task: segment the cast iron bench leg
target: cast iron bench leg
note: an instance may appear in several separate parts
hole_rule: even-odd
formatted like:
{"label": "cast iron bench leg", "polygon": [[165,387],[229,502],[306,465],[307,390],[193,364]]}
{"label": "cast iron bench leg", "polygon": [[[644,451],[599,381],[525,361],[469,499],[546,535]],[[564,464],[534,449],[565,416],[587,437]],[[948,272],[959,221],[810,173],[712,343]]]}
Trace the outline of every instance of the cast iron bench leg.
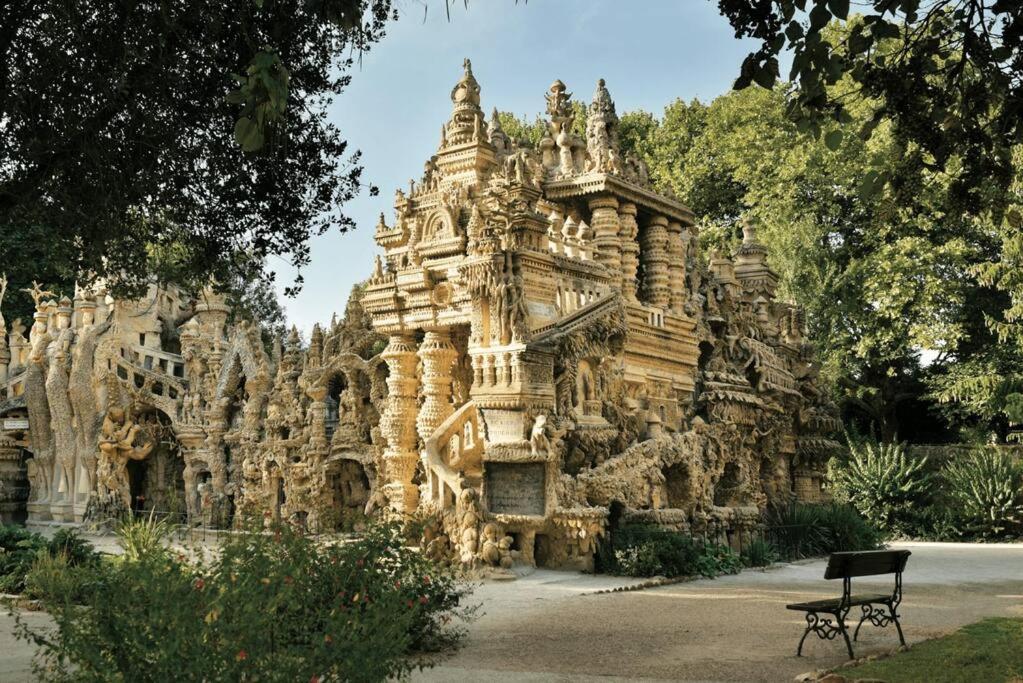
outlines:
{"label": "cast iron bench leg", "polygon": [[839,628],[846,644],[850,659],[854,659],[853,651],[849,637],[845,626],[844,619],[842,615],[836,615],[839,627]]}
{"label": "cast iron bench leg", "polygon": [[906,644],[901,626],[897,616],[895,607],[889,604],[889,610],[891,614],[892,619],[895,623],[900,640],[901,646],[906,646]]}
{"label": "cast iron bench leg", "polygon": [[813,612],[807,612],[805,618],[807,622],[807,626],[799,642],[797,649],[797,656],[801,656],[801,651],[805,640],[807,636],[813,629],[817,621],[817,615]]}
{"label": "cast iron bench leg", "polygon": [[865,620],[868,619],[872,611],[872,607],[870,604],[861,606],[862,615],[855,630],[853,640],[858,642],[858,635],[860,628]]}

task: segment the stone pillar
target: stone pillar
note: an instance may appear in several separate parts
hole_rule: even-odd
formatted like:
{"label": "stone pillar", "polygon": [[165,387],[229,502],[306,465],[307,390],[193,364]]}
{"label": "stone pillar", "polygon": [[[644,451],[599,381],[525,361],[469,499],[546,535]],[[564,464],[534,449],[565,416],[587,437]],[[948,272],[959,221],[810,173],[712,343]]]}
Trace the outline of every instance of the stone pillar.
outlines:
{"label": "stone pillar", "polygon": [[611,280],[611,286],[616,289],[622,289],[622,246],[620,236],[620,225],[618,213],[618,201],[613,197],[607,196],[593,199],[588,203],[592,213],[590,224],[594,232],[593,242],[596,252],[596,259],[604,265],[609,271]]}
{"label": "stone pillar", "polygon": [[685,284],[686,280],[685,259],[685,246],[683,240],[683,226],[677,221],[669,221],[667,228],[668,232],[669,282],[669,307],[675,314],[681,314],[686,300]]}
{"label": "stone pillar", "polygon": [[459,354],[451,341],[449,331],[445,329],[427,331],[418,351],[418,356],[422,361],[423,370],[422,377],[424,400],[417,417],[416,424],[420,438],[425,442],[434,432],[453,412],[451,401],[452,379],[452,367]]}
{"label": "stone pillar", "polygon": [[637,209],[635,204],[626,202],[619,205],[619,212],[622,276],[622,293],[626,301],[637,302],[637,280],[638,260],[640,248],[637,241],[638,227],[636,219]]}
{"label": "stone pillar", "polygon": [[415,341],[409,334],[393,334],[381,356],[389,367],[387,408],[381,419],[381,431],[387,442],[383,458],[385,463],[386,477],[385,493],[392,508],[402,512],[411,512],[418,506],[418,490],[413,481],[419,459],[416,428],[418,378],[416,374],[417,358]]}
{"label": "stone pillar", "polygon": [[667,219],[662,216],[654,216],[644,230],[641,237],[642,258],[644,266],[643,292],[645,303],[658,308],[667,308],[670,300],[668,259],[668,244]]}

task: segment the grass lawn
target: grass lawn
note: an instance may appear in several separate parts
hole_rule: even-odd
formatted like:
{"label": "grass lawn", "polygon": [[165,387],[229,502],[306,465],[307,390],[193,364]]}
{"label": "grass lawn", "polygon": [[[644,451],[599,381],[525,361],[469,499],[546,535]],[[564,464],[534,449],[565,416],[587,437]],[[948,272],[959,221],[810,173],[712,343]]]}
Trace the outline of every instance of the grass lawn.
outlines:
{"label": "grass lawn", "polygon": [[991,618],[967,626],[953,634],[914,645],[910,650],[885,659],[837,671],[848,678],[862,678],[883,679],[886,683],[953,682],[975,683],[981,681],[996,683],[1023,680],[1023,618]]}

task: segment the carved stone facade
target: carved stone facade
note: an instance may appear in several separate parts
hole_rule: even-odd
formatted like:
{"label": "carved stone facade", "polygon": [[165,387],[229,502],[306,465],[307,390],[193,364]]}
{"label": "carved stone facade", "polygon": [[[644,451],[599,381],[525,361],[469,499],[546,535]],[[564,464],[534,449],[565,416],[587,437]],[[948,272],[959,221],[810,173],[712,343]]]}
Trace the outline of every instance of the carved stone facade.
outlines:
{"label": "carved stone facade", "polygon": [[623,505],[627,516],[733,541],[756,523],[769,502],[820,499],[823,465],[836,448],[837,411],[819,388],[799,309],[775,299],[777,280],[751,224],[734,254],[699,254],[697,228],[687,207],[651,188],[643,162],[619,150],[615,106],[601,80],[589,106],[585,139],[572,133],[572,94],[557,80],[547,94],[548,130],[536,147],[508,139],[496,116],[485,118],[469,61],[451,93],[452,113],[422,177],[396,193],[393,221],[381,217],[374,236],[383,251],[360,297],[351,300],[344,320],[314,330],[305,349],[295,332],[268,352],[255,326],[228,322],[230,310],[212,293],[189,301],[174,289],[153,288],[146,299],[121,303],[99,292],[78,292],[73,302],[36,289],[37,313],[28,339],[16,322],[0,352],[4,411],[30,423],[12,437],[30,455],[30,517],[79,521],[105,506],[167,509],[175,499],[191,519],[221,525],[254,515],[328,529],[348,514],[429,515],[423,545],[426,554],[474,566],[508,567],[512,562],[588,568],[613,502]]}

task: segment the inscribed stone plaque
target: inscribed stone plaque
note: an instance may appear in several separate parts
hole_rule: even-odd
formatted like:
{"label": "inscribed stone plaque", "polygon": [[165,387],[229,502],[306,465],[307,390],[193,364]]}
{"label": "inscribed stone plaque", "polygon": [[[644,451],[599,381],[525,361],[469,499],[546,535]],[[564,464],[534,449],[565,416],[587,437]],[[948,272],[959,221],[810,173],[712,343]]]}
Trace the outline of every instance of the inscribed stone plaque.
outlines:
{"label": "inscribed stone plaque", "polygon": [[511,463],[491,462],[486,464],[486,486],[488,494],[488,509],[493,513],[528,515],[543,515],[545,510],[545,463],[540,462],[526,463]]}

